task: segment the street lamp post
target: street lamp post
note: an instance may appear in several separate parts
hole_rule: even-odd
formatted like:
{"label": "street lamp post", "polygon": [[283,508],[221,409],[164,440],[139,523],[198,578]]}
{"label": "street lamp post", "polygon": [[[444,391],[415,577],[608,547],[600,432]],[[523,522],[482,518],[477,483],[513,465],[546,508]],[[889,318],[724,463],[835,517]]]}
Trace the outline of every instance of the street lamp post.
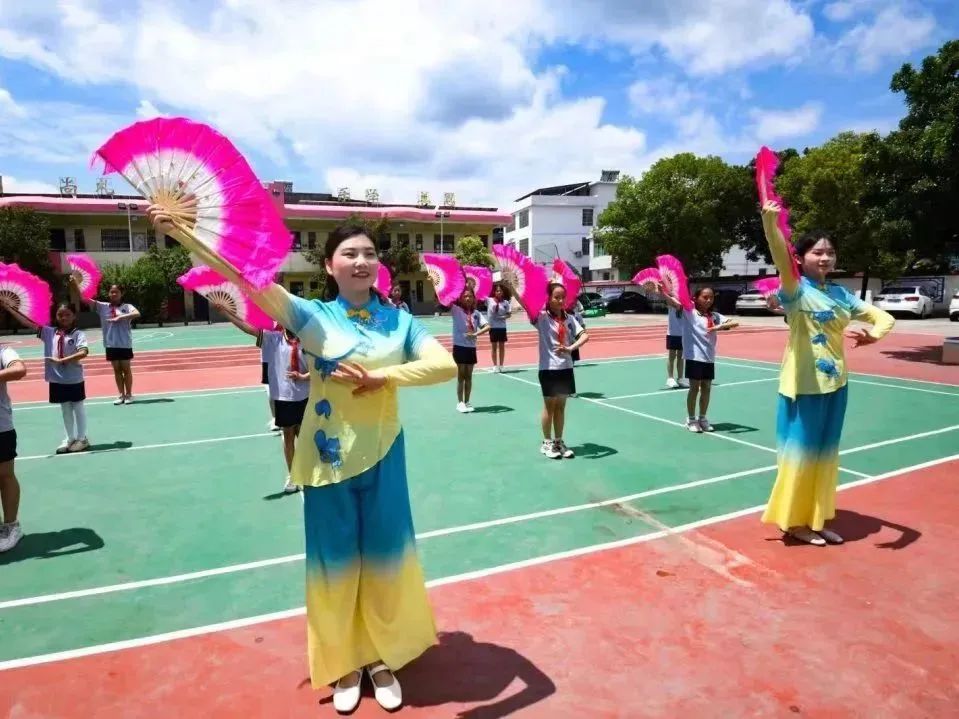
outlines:
{"label": "street lamp post", "polygon": [[447,210],[440,210],[440,205],[437,203],[435,210],[435,217],[439,218],[440,224],[441,252],[445,252],[444,219],[450,217],[450,212]]}
{"label": "street lamp post", "polygon": [[133,249],[132,218],[131,211],[136,211],[139,206],[135,203],[118,202],[117,205],[118,209],[126,211],[128,222],[128,242],[129,254],[132,255],[134,250]]}

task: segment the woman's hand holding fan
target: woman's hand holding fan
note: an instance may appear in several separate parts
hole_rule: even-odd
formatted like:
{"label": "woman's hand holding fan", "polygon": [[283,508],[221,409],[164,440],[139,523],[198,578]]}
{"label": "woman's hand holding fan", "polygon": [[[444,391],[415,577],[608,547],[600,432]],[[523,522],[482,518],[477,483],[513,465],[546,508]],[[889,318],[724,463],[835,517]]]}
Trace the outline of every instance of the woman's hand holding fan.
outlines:
{"label": "woman's hand holding fan", "polygon": [[203,296],[218,310],[228,312],[257,330],[272,330],[275,322],[255,304],[241,289],[237,284],[232,282],[209,267],[197,266],[180,276],[177,281],[184,289],[197,292]]}
{"label": "woman's hand holding fan", "polygon": [[765,145],[759,151],[755,160],[755,179],[760,201],[760,205],[764,223],[772,216],[785,242],[790,255],[793,260],[791,269],[794,278],[799,279],[799,260],[794,247],[790,240],[792,232],[789,223],[789,211],[781,197],[776,192],[774,183],[778,167],[780,163],[777,155]]}
{"label": "woman's hand holding fan", "polygon": [[290,251],[292,238],[271,198],[243,157],[227,138],[208,126],[182,118],[157,118],[136,123],[116,133],[94,155],[103,162],[105,172],[119,172],[151,205],[151,217],[159,229],[174,237],[204,261],[228,275],[236,274],[258,290],[269,285]]}

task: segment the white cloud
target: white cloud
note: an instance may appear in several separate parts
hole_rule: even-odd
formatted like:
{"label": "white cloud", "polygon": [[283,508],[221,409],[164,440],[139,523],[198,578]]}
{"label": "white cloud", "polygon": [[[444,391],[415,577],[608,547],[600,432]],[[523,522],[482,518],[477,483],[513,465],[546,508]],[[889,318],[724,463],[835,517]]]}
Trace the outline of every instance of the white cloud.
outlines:
{"label": "white cloud", "polygon": [[636,115],[658,115],[673,116],[684,110],[699,98],[689,87],[686,83],[667,78],[656,78],[651,80],[637,80],[628,89],[628,95],[631,111]]}
{"label": "white cloud", "polygon": [[148,119],[160,116],[165,116],[150,100],[141,100],[136,110],[136,114],[139,118]]}
{"label": "white cloud", "polygon": [[914,14],[907,14],[898,6],[892,5],[884,8],[877,13],[871,22],[858,23],[838,41],[835,47],[835,54],[841,62],[860,71],[871,72],[877,70],[885,60],[903,57],[931,42],[936,26],[936,21],[930,13],[921,11]]}
{"label": "white cloud", "polygon": [[817,103],[807,103],[803,106],[789,110],[769,110],[757,109],[752,111],[751,115],[755,122],[755,134],[761,142],[800,137],[805,136],[817,129],[821,120],[823,107]]}
{"label": "white cloud", "polygon": [[4,193],[35,193],[39,194],[60,192],[58,185],[40,180],[22,179],[8,175],[2,177],[2,184]]}
{"label": "white cloud", "polygon": [[838,1],[828,3],[823,9],[823,13],[826,18],[834,22],[844,22],[871,9],[875,9],[885,0],[836,0]]}

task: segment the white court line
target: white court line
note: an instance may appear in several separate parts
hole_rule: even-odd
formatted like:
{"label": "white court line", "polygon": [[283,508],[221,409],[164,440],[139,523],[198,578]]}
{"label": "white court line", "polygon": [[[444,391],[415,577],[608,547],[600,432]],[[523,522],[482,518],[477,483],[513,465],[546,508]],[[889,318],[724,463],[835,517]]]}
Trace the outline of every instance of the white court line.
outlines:
{"label": "white court line", "polygon": [[959,429],[959,425],[953,425],[951,426],[929,431],[918,433],[912,435],[891,439],[840,451],[839,455],[846,455],[900,443],[903,442],[927,437],[954,431]]}
{"label": "white court line", "polygon": [[[683,394],[676,391],[686,388],[678,387],[676,388],[668,388],[650,392],[610,397],[604,397],[603,401],[610,401],[633,398],[652,396],[663,394]],[[712,388],[723,387],[728,387],[758,383],[774,381],[779,378],[764,378],[752,380],[724,383],[713,383]]]}
{"label": "white court line", "polygon": [[[0,671],[14,669],[152,645],[244,627],[304,615],[304,606],[281,611],[148,636],[0,662]],[[765,509],[765,504],[752,507],[657,531],[635,537],[578,548],[436,579],[426,582],[426,587],[431,588],[494,576],[516,570],[643,543],[666,537],[682,534],[693,530],[756,513]],[[890,472],[847,483],[837,488],[841,491],[946,463],[959,459],[959,453],[951,456],[903,468]]]}
{"label": "white court line", "polygon": [[[919,383],[940,386],[959,388],[959,384],[927,380],[908,378],[909,379],[894,376],[875,373],[855,372],[850,372],[850,376],[856,376],[873,377],[883,379],[892,379],[907,382]],[[765,365],[772,365],[774,368],[757,367],[750,365],[738,365],[754,369],[760,369],[770,371],[778,371],[782,363],[727,355],[723,355],[729,359],[759,363]],[[717,362],[734,366],[738,366],[727,362],[723,362],[721,359]]]}
{"label": "white court line", "polygon": [[[776,464],[754,469],[657,488],[610,499],[563,507],[423,532],[415,535],[417,540],[422,540],[529,521],[633,501],[775,470]],[[246,571],[304,560],[305,553],[289,555],[156,578],[4,601],[0,602],[0,610],[145,588],[171,584]]]}
{"label": "white court line", "polygon": [[[608,404],[604,401],[579,396],[577,399],[611,409],[616,410],[684,429],[686,428],[685,423],[675,421],[612,404]],[[705,436],[727,441],[758,449],[766,452],[777,453],[777,449],[754,443],[721,433],[701,433]],[[506,374],[502,374],[501,376],[535,386],[539,386],[539,383]],[[846,468],[840,466],[838,470],[861,477],[866,477],[870,475]]]}
{"label": "white court line", "polygon": [[[136,395],[137,399],[158,394],[164,397],[171,397],[175,395],[178,399],[189,399],[222,396],[249,394],[264,394],[264,389],[258,389],[266,385],[252,385],[245,388],[228,391],[220,391],[189,393],[155,393]],[[48,403],[42,404],[38,403],[31,406],[13,405],[17,413],[34,410],[45,409],[59,409],[58,405]],[[113,405],[114,400],[94,401],[85,401],[85,407],[109,405]],[[132,404],[137,404],[136,400]]]}
{"label": "white court line", "polygon": [[265,437],[279,437],[279,433],[273,432],[260,433],[193,440],[143,445],[136,445],[129,447],[119,447],[92,451],[78,452],[58,455],[54,454],[34,455],[17,457],[17,462],[46,459],[66,460],[64,459],[96,456],[107,453],[128,452],[151,449],[208,444]]}

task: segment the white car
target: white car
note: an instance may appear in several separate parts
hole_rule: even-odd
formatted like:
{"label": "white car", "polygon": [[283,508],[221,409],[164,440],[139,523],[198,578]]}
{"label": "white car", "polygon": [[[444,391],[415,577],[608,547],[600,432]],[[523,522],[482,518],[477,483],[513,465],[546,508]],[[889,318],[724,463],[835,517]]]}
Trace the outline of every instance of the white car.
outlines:
{"label": "white car", "polygon": [[954,295],[950,303],[949,310],[949,317],[951,321],[955,322],[959,322],[959,290],[957,290]]}
{"label": "white car", "polygon": [[909,285],[896,285],[883,288],[880,293],[875,299],[874,303],[877,307],[890,313],[907,313],[921,319],[927,318],[933,314],[934,302],[927,289],[921,286]]}
{"label": "white car", "polygon": [[766,299],[763,295],[755,291],[748,291],[739,295],[735,304],[736,313],[740,315],[755,313],[768,314],[769,311]]}

